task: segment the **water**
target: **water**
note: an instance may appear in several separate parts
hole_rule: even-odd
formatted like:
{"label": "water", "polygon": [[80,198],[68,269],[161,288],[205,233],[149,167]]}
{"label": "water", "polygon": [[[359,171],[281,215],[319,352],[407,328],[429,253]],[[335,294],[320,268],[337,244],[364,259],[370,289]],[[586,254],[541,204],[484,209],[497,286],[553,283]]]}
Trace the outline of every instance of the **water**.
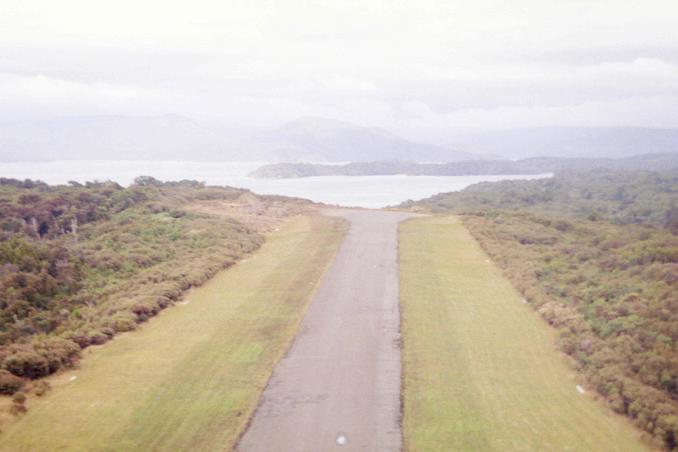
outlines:
{"label": "water", "polygon": [[550,174],[539,175],[473,176],[333,176],[292,179],[257,179],[246,177],[249,173],[266,162],[172,162],[150,161],[55,161],[51,162],[0,162],[0,177],[37,179],[52,184],[64,184],[71,180],[81,182],[98,180],[111,180],[127,186],[139,175],[149,175],[161,180],[193,179],[203,181],[210,185],[226,185],[249,189],[259,194],[275,194],[305,198],[330,204],[376,208],[398,204],[409,199],[417,200],[442,192],[457,191],[477,182],[513,179],[531,179],[550,176]]}

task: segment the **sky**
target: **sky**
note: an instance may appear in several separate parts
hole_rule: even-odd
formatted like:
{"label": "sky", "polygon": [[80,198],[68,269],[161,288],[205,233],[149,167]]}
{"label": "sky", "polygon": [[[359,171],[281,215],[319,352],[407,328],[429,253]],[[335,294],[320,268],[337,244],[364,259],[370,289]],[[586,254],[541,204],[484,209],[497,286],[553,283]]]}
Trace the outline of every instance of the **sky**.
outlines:
{"label": "sky", "polygon": [[1,0],[0,5],[0,121],[38,119],[63,116],[181,114],[206,124],[272,128],[302,116],[319,116],[389,129],[407,137],[433,140],[460,131],[548,126],[619,126],[678,127],[678,0],[649,0],[377,1],[249,1],[61,0]]}

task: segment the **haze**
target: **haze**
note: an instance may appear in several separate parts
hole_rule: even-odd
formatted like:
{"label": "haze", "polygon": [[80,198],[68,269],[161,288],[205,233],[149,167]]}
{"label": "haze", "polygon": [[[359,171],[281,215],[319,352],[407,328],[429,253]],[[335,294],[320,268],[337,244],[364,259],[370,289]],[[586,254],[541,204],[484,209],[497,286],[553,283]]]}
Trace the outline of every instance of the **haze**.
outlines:
{"label": "haze", "polygon": [[549,126],[674,128],[678,126],[678,3],[674,1],[575,1],[377,2],[373,1],[309,2],[127,1],[110,2],[32,0],[0,4],[0,121],[31,121],[65,117],[181,115],[213,129],[271,129],[304,116],[320,117],[385,129],[407,139],[438,145],[454,145],[456,137],[468,132]]}

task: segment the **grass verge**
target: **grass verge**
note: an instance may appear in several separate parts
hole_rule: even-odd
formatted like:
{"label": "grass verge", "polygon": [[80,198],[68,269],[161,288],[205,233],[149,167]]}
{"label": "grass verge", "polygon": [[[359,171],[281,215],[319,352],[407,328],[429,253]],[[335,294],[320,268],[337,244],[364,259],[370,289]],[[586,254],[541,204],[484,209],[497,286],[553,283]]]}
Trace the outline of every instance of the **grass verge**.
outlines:
{"label": "grass verge", "polygon": [[219,274],[203,286],[188,293],[183,304],[166,311],[138,331],[121,335],[110,343],[89,351],[79,369],[52,378],[55,389],[42,398],[29,401],[29,412],[7,427],[0,437],[0,450],[229,450],[245,427],[274,366],[293,338],[311,295],[342,239],[345,228],[338,220],[316,216],[300,216],[292,219],[271,236],[260,250],[250,258]]}
{"label": "grass verge", "polygon": [[416,451],[520,450],[625,451],[648,450],[630,424],[576,388],[577,381],[560,353],[555,350],[553,331],[522,300],[520,296],[488,258],[465,228],[454,217],[432,217],[402,222],[399,234],[401,308],[402,312],[404,409],[403,418],[404,442],[407,450]]}

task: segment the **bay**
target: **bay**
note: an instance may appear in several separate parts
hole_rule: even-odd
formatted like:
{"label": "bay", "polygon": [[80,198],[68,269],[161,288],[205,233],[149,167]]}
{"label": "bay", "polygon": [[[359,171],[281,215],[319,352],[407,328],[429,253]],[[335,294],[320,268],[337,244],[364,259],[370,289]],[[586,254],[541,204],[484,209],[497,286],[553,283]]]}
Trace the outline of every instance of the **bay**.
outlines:
{"label": "bay", "polygon": [[249,189],[258,194],[272,194],[306,198],[314,201],[345,206],[377,208],[398,204],[409,199],[415,200],[425,198],[441,192],[457,191],[478,182],[514,179],[532,179],[552,176],[548,174],[532,175],[425,176],[330,176],[289,179],[257,179],[246,176],[252,171],[267,162],[198,162],[176,161],[98,161],[4,162],[0,162],[0,177],[41,180],[50,184],[64,184],[70,181],[82,182],[111,180],[125,186],[131,184],[136,176],[147,175],[164,181],[188,179],[203,181],[210,185],[223,185]]}

